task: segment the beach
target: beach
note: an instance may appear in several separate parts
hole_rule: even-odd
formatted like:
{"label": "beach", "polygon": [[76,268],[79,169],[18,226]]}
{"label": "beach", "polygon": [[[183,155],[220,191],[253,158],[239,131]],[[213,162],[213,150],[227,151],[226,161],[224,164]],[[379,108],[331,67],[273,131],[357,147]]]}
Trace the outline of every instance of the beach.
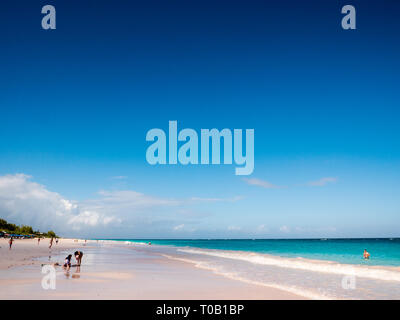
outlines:
{"label": "beach", "polygon": [[[274,288],[238,281],[204,268],[199,268],[194,264],[183,259],[170,259],[159,247],[142,245],[99,241],[88,241],[68,239],[62,239],[49,250],[49,239],[42,240],[38,246],[37,240],[15,240],[12,250],[8,249],[7,239],[0,239],[0,299],[147,299],[301,299],[306,297]],[[56,263],[62,263],[67,254],[72,254],[77,249],[84,252],[82,265],[79,270],[75,265],[67,272],[60,266],[56,266],[56,289],[43,289],[42,280],[46,274],[42,274],[42,265],[52,265]]]}
{"label": "beach", "polygon": [[[377,258],[373,261],[362,261],[355,263],[306,258],[305,253],[301,256],[269,254],[262,252],[258,247],[272,246],[269,240],[154,240],[150,246],[148,241],[126,240],[92,240],[62,239],[49,250],[49,239],[42,240],[38,246],[37,240],[15,240],[12,250],[8,250],[7,239],[0,239],[0,271],[1,299],[177,299],[255,299],[266,300],[313,299],[317,300],[366,299],[400,299],[400,268],[392,262],[398,263],[393,253],[390,259]],[[382,240],[342,240],[306,241],[306,246],[309,250],[348,247],[368,244],[375,252],[397,248],[398,241]],[[77,266],[74,256],[69,272],[62,267],[65,257],[78,249],[84,253],[81,267]],[[47,268],[42,274],[42,267],[54,268],[55,289],[47,288],[41,282],[51,273]],[[290,245],[293,252],[296,244],[304,246],[304,241],[282,241],[274,246]],[[353,256],[343,256],[339,259],[346,261]],[[387,265],[375,264],[387,262]]]}
{"label": "beach", "polygon": [[13,267],[27,265],[40,265],[39,261],[32,259],[39,257],[47,256],[50,254],[56,254],[64,250],[71,249],[80,248],[84,245],[84,240],[65,239],[61,239],[57,245],[54,241],[51,251],[49,248],[50,239],[42,239],[38,245],[37,239],[14,239],[12,250],[9,250],[8,239],[1,238],[0,241],[0,270],[8,269]]}

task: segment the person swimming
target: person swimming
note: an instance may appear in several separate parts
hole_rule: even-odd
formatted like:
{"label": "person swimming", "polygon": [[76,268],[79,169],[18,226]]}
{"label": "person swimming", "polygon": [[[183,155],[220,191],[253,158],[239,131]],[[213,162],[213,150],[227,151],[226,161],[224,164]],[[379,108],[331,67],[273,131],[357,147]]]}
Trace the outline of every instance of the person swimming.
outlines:
{"label": "person swimming", "polygon": [[369,259],[370,258],[370,254],[368,253],[366,249],[364,249],[364,251],[363,256],[365,260]]}

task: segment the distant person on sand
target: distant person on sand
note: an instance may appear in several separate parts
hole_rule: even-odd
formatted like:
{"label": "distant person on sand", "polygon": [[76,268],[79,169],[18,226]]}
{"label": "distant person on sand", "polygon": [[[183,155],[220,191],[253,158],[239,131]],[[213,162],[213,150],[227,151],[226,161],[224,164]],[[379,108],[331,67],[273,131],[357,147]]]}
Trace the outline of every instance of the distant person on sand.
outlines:
{"label": "distant person on sand", "polygon": [[56,246],[58,244],[59,240],[60,239],[56,238]]}
{"label": "distant person on sand", "polygon": [[370,258],[370,254],[368,253],[366,249],[364,249],[364,251],[363,256],[365,260],[368,260]]}
{"label": "distant person on sand", "polygon": [[40,244],[40,240],[41,240],[39,236],[38,241],[38,246]]}
{"label": "distant person on sand", "polygon": [[72,256],[71,254],[69,255],[65,258],[65,259],[63,267],[67,269],[68,270],[69,270],[71,266],[71,262]]}
{"label": "distant person on sand", "polygon": [[13,237],[10,237],[9,244],[9,250],[11,250],[13,242]]}
{"label": "distant person on sand", "polygon": [[51,237],[50,244],[49,245],[49,249],[52,247],[53,243],[53,237]]}
{"label": "distant person on sand", "polygon": [[75,255],[76,262],[77,260],[77,265],[80,266],[82,261],[83,253],[82,251],[77,251],[73,254]]}

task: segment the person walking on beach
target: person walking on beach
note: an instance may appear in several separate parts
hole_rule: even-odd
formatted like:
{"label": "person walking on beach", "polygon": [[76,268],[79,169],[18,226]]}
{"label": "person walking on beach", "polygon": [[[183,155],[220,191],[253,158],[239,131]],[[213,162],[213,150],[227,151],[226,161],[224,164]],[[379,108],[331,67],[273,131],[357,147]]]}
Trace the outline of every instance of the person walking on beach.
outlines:
{"label": "person walking on beach", "polygon": [[370,258],[370,254],[368,253],[366,249],[364,249],[364,251],[363,256],[365,260],[368,260]]}
{"label": "person walking on beach", "polygon": [[56,245],[57,245],[59,240],[58,239],[57,237],[56,239]]}
{"label": "person walking on beach", "polygon": [[13,237],[10,237],[9,244],[9,250],[11,250],[13,242]]}
{"label": "person walking on beach", "polygon": [[40,240],[41,240],[39,236],[38,241],[38,246],[40,244]]}
{"label": "person walking on beach", "polygon": [[53,244],[53,237],[51,237],[50,244],[49,243],[49,248],[50,250]]}
{"label": "person walking on beach", "polygon": [[80,266],[82,261],[83,253],[82,251],[77,251],[73,254],[75,255],[76,262],[77,260],[77,265]]}

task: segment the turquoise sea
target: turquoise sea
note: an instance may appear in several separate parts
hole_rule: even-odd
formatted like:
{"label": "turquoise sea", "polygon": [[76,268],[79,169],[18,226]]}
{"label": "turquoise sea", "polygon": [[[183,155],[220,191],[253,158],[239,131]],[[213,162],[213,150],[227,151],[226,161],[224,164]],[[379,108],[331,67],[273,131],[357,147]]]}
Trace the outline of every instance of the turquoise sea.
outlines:
{"label": "turquoise sea", "polygon": [[[253,239],[241,240],[171,240],[149,239],[115,239],[101,240],[109,243],[121,242],[135,250],[145,250],[171,259],[193,264],[195,267],[209,270],[222,276],[257,285],[272,287],[313,299],[400,299],[400,238],[391,239],[317,239],[271,240]],[[363,252],[365,248],[371,255],[370,260],[363,260]]]}
{"label": "turquoise sea", "polygon": [[[160,245],[167,245],[181,247],[187,247],[224,250],[243,251],[268,254],[293,258],[300,257],[310,259],[334,261],[339,263],[377,265],[388,266],[400,266],[400,238],[378,238],[374,239],[296,239],[274,240],[263,239],[201,240],[171,240],[149,239],[112,239],[118,241],[128,241],[140,243],[150,243]],[[365,248],[371,255],[371,260],[364,260],[362,257]]]}

